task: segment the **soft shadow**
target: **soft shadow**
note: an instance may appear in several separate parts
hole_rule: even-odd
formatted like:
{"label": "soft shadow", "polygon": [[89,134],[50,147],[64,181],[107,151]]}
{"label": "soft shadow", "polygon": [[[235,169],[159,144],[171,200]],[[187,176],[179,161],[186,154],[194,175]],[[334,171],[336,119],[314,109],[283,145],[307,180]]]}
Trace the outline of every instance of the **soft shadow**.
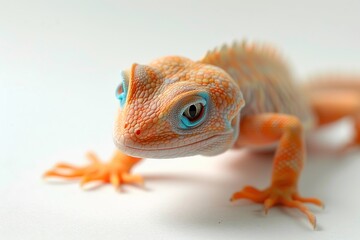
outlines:
{"label": "soft shadow", "polygon": [[[259,226],[263,225],[267,228],[278,225],[283,225],[284,219],[291,218],[288,224],[294,224],[298,225],[305,230],[313,230],[306,217],[295,209],[291,209],[276,207],[272,209],[266,218],[262,210],[262,206],[245,200],[241,200],[231,204],[228,200],[232,193],[240,189],[246,185],[252,185],[261,189],[261,188],[269,186],[271,173],[273,153],[265,152],[259,153],[251,151],[246,151],[236,152],[235,151],[217,157],[226,160],[219,162],[219,171],[227,171],[231,177],[219,180],[201,179],[195,176],[163,176],[159,177],[153,176],[148,178],[156,181],[160,180],[183,181],[193,181],[200,185],[195,191],[193,187],[187,195],[192,197],[186,200],[190,203],[184,205],[184,197],[178,196],[179,202],[176,204],[164,214],[164,223],[171,223],[183,225],[186,227],[195,226],[206,229],[214,229],[214,226],[231,229],[234,231],[240,231],[245,228],[250,229],[258,230]],[[308,161],[300,180],[300,193],[305,197],[316,197],[324,201],[326,206],[327,192],[332,190],[326,183],[332,178],[341,171],[341,166],[344,166],[343,161],[339,161],[339,155],[331,155],[323,154],[320,156],[309,156]],[[315,206],[309,205],[309,208],[317,215],[321,214],[322,210]],[[318,222],[317,231],[323,230],[325,228]],[[206,181],[211,181],[212,188],[200,186],[210,184]],[[354,153],[348,153],[341,158],[347,158],[348,155],[353,156]],[[236,180],[233,176],[238,176]]]}
{"label": "soft shadow", "polygon": [[173,174],[175,173],[169,174],[159,174],[153,173],[155,174],[142,174],[143,178],[144,178],[145,182],[168,182],[179,183],[183,184],[184,182],[193,184],[194,183],[199,183],[204,182],[202,183],[216,182],[212,179],[205,179],[204,177],[196,175],[184,174]]}

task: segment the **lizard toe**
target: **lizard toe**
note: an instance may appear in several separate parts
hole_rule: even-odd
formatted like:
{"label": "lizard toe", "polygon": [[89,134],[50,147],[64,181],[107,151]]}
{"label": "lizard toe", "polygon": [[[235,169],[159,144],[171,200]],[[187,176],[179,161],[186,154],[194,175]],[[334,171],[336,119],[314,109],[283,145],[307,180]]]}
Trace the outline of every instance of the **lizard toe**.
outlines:
{"label": "lizard toe", "polygon": [[250,186],[246,186],[240,191],[233,194],[231,201],[242,199],[247,199],[259,203],[263,204],[265,214],[268,214],[269,209],[277,205],[299,209],[302,213],[306,215],[309,221],[314,229],[316,228],[316,216],[302,203],[309,203],[314,204],[322,208],[324,205],[320,199],[314,198],[307,198],[301,197],[296,191],[294,192],[292,187],[286,188],[274,186],[268,188],[264,190],[259,190],[255,188]]}

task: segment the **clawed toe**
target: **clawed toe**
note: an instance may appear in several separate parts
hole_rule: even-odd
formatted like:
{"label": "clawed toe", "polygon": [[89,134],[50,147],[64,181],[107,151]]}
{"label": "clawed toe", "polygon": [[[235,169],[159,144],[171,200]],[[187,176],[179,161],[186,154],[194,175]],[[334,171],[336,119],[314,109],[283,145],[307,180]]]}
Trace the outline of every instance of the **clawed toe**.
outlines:
{"label": "clawed toe", "polygon": [[283,205],[287,207],[296,208],[300,210],[300,211],[306,215],[311,224],[314,229],[316,228],[316,218],[314,214],[301,202],[296,200],[289,200],[287,201],[283,201]]}
{"label": "clawed toe", "polygon": [[67,179],[75,179],[81,177],[83,174],[83,172],[79,170],[79,169],[68,164],[60,163],[59,163],[52,169],[51,169],[43,174],[44,179],[45,178],[52,177],[57,177]]}
{"label": "clawed toe", "polygon": [[324,207],[323,202],[318,199],[314,198],[307,198],[301,197],[298,193],[291,194],[291,191],[274,187],[271,187],[262,191],[250,186],[246,186],[240,191],[233,194],[231,201],[234,201],[240,199],[247,199],[259,203],[263,203],[264,209],[265,214],[267,214],[270,208],[276,205],[280,205],[288,207],[295,208],[299,209],[301,212],[305,214],[315,230],[316,224],[316,216],[302,203],[311,203],[316,205],[320,207]]}
{"label": "clawed toe", "polygon": [[255,188],[250,186],[246,186],[241,191],[234,193],[230,200],[233,201],[240,199],[248,199],[255,202],[260,203],[265,201],[266,197],[266,193]]}
{"label": "clawed toe", "polygon": [[296,193],[293,197],[293,199],[298,201],[301,202],[306,203],[310,203],[318,206],[322,208],[324,208],[324,205],[322,201],[316,198],[306,198],[302,197],[297,194]]}
{"label": "clawed toe", "polygon": [[[86,167],[80,167],[76,166],[66,163],[59,163],[53,168],[46,172],[46,173],[42,176],[46,178],[50,177],[54,177],[66,179],[80,179],[80,186],[84,186],[89,183],[97,181],[104,183],[110,183],[117,189],[123,184],[134,184],[143,185],[143,178],[138,175],[134,175],[130,174],[131,167],[141,159],[129,157],[119,153],[115,154],[113,161],[106,163],[102,163],[94,153],[88,152],[87,157],[90,162]],[[117,159],[120,157],[124,158],[124,160],[120,159]]]}

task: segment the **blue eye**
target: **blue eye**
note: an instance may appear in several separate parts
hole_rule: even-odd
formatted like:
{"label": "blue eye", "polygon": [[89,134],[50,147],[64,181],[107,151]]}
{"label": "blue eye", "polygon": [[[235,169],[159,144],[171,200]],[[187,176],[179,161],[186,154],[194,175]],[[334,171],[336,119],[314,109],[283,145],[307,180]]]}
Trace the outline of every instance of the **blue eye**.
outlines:
{"label": "blue eye", "polygon": [[197,126],[201,124],[205,119],[207,111],[206,110],[206,101],[203,99],[199,101],[187,106],[183,109],[182,114],[180,117],[180,128],[185,129],[189,129]]}
{"label": "blue eye", "polygon": [[123,107],[126,101],[127,90],[125,84],[125,77],[123,72],[121,75],[121,80],[122,80],[118,87],[116,89],[115,95],[118,100],[119,98],[120,104],[120,106]]}

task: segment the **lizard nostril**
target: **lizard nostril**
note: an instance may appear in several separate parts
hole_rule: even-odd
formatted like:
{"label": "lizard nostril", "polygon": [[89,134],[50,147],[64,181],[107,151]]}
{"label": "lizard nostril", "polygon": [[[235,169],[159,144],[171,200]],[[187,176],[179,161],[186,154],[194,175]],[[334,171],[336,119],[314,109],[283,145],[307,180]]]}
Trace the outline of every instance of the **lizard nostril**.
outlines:
{"label": "lizard nostril", "polygon": [[125,130],[128,126],[128,123],[126,122],[124,125]]}
{"label": "lizard nostril", "polygon": [[135,132],[136,135],[140,135],[141,132],[140,129],[137,129]]}

